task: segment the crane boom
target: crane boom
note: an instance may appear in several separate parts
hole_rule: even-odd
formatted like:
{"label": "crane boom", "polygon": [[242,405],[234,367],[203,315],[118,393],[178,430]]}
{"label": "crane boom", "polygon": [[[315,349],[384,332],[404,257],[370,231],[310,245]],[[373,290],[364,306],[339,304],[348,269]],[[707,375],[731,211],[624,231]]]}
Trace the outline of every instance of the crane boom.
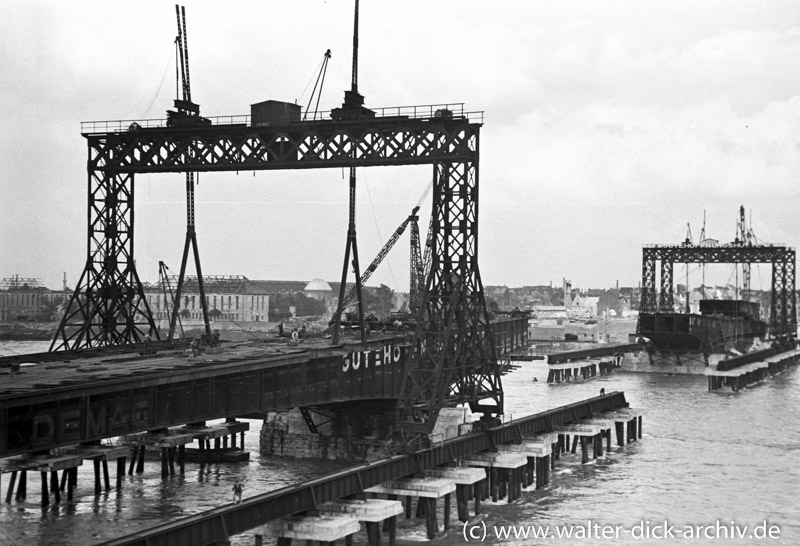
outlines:
{"label": "crane boom", "polygon": [[[368,267],[364,271],[360,279],[361,286],[363,286],[380,264],[404,232],[409,223],[418,219],[417,213],[420,206],[415,206],[408,218],[402,222],[387,241],[381,250]],[[354,287],[346,295],[340,308],[345,309],[348,305],[352,304],[356,297],[356,288]]]}

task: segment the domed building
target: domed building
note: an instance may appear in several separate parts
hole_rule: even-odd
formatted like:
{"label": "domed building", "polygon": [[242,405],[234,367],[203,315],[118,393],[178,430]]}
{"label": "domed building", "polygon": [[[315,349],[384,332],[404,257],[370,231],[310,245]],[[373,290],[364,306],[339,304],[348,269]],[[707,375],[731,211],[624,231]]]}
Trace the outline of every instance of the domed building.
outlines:
{"label": "domed building", "polygon": [[305,287],[303,291],[305,296],[324,302],[327,310],[326,316],[330,316],[336,311],[338,296],[331,287],[325,280],[317,278],[309,282]]}
{"label": "domed building", "polygon": [[324,300],[333,295],[333,291],[330,285],[322,279],[317,278],[309,282],[304,289],[304,294],[309,297],[312,297],[319,300]]}

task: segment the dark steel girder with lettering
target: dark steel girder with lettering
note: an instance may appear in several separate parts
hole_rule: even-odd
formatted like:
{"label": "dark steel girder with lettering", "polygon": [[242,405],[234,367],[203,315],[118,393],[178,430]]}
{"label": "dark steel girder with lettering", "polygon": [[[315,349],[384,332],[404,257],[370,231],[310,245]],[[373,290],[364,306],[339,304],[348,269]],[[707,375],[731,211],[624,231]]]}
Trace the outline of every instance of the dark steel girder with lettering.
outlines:
{"label": "dark steel girder with lettering", "polygon": [[[270,354],[234,358],[231,362],[200,362],[188,366],[182,357],[146,360],[151,364],[145,370],[107,369],[108,364],[90,370],[103,354],[120,355],[115,348],[102,348],[65,355],[65,362],[53,358],[56,354],[1,358],[0,369],[11,362],[45,362],[29,372],[27,383],[11,381],[0,390],[0,457],[45,450],[185,424],[191,422],[262,413],[297,407],[387,403],[396,404],[405,380],[411,336],[373,339],[367,344],[348,345],[331,349],[300,351],[294,354]],[[527,347],[527,318],[492,321],[491,327],[496,346],[501,353],[509,353]],[[54,378],[47,375],[48,362],[55,362],[54,370],[66,365],[83,371]],[[81,364],[81,358],[97,359]],[[224,360],[224,351],[215,357]]]}
{"label": "dark steel girder with lettering", "polygon": [[[770,332],[775,337],[796,340],[797,334],[795,279],[796,253],[794,249],[779,245],[741,245],[733,244],[718,246],[673,245],[647,246],[643,248],[642,277],[642,291],[640,309],[641,313],[672,313],[674,304],[673,272],[675,263],[726,264],[749,264],[760,263],[772,265],[772,297],[770,309]],[[657,298],[656,289],[656,278],[657,264],[660,260],[660,291]]]}

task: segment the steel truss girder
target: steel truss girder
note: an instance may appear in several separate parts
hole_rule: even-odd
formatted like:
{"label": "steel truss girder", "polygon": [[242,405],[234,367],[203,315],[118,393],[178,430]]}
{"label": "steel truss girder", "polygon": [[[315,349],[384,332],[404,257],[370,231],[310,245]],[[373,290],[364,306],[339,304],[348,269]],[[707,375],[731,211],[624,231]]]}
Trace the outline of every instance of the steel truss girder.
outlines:
{"label": "steel truss girder", "polygon": [[89,147],[89,171],[106,170],[141,173],[166,172],[220,171],[378,166],[429,163],[471,157],[470,143],[480,126],[465,119],[445,120],[428,120],[387,118],[376,121],[352,123],[309,122],[273,127],[253,127],[242,125],[220,125],[187,129],[139,129],[135,131],[85,134]]}
{"label": "steel truss girder", "polygon": [[[416,357],[406,373],[398,404],[398,426],[405,433],[431,433],[440,408],[468,402],[474,410],[496,415],[503,413],[503,394],[497,358],[478,267],[478,145],[476,136],[473,144],[474,156],[472,161],[439,163],[435,166],[432,220],[433,246],[431,268],[427,278],[414,343]],[[493,405],[478,406],[478,401],[491,398]]]}
{"label": "steel truss girder", "polygon": [[67,306],[50,350],[87,348],[141,341],[148,332],[155,332],[155,325],[134,265],[134,187],[133,174],[89,171],[88,228],[88,253],[86,267]]}
{"label": "steel truss girder", "polygon": [[[796,339],[797,326],[795,282],[796,253],[794,249],[782,246],[769,246],[765,245],[749,246],[734,245],[713,247],[683,246],[661,246],[643,247],[642,290],[640,309],[641,313],[673,312],[673,275],[674,263],[724,263],[743,264],[764,263],[772,265],[772,299],[770,309],[770,330],[774,337]],[[656,270],[658,261],[661,261],[661,280],[660,293],[658,299],[656,292]]]}

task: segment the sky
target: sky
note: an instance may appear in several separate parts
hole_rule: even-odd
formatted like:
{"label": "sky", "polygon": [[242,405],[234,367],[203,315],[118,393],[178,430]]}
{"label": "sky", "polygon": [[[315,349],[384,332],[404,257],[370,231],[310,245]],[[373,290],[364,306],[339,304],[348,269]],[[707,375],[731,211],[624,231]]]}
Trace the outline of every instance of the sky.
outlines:
{"label": "sky", "polygon": [[[705,219],[706,236],[732,242],[741,205],[759,241],[797,247],[800,234],[800,1],[583,1],[361,0],[358,86],[369,108],[463,102],[466,111],[483,113],[479,173],[479,263],[483,285],[559,285],[565,277],[576,289],[636,285],[641,281],[642,245],[682,243],[689,227],[696,242]],[[84,268],[87,254],[87,151],[81,121],[162,119],[176,97],[174,39],[177,34],[174,2],[145,0],[136,2],[4,0],[0,5],[0,247],[0,277],[39,278],[47,287],[60,288],[63,274],[73,288]],[[351,81],[353,0],[239,1],[187,1],[186,5],[192,96],[205,116],[249,114],[251,104],[270,99],[306,105],[325,50],[332,51],[319,109],[339,107]],[[204,275],[244,275],[253,280],[340,280],[348,222],[348,173],[341,169],[200,174],[196,191],[197,237]],[[156,282],[161,259],[177,274],[184,242],[186,218],[183,174],[135,176],[135,258],[140,279]],[[431,166],[359,168],[356,225],[362,271],[425,193],[433,174]],[[367,283],[408,291],[408,233]],[[753,273],[753,288],[769,288],[770,272]],[[430,212],[430,193],[421,208],[423,238]]]}

